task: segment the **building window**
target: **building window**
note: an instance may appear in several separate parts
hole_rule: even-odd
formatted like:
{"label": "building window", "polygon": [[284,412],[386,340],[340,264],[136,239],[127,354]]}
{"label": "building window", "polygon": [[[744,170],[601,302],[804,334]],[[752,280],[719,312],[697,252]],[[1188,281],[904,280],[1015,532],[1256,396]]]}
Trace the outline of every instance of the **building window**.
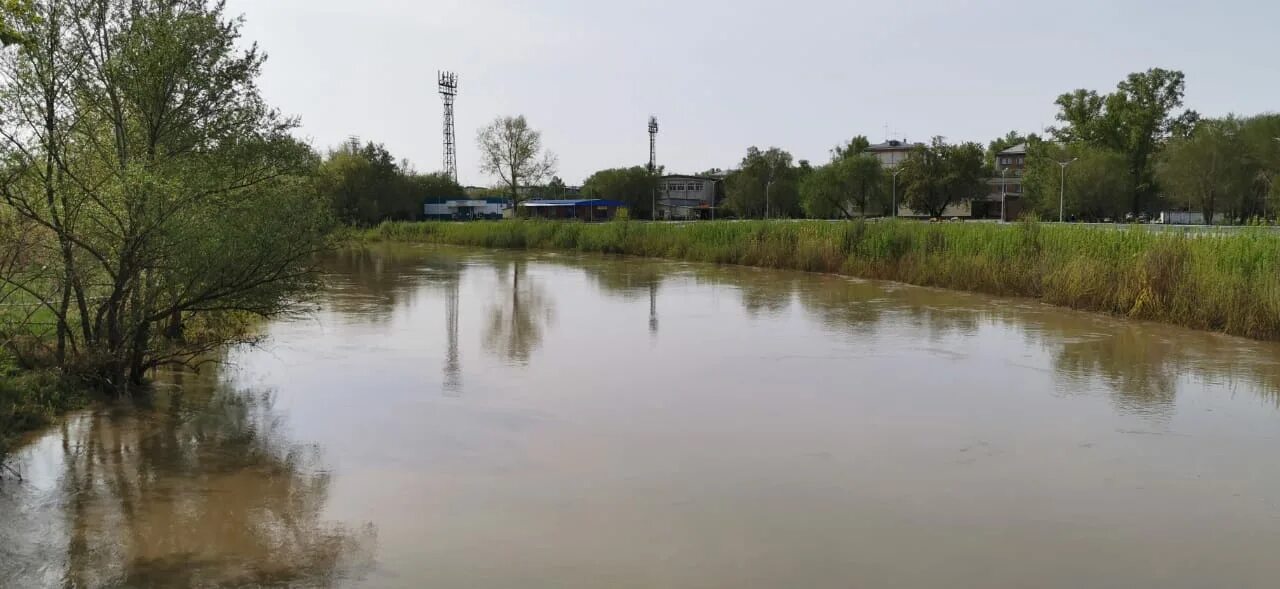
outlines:
{"label": "building window", "polygon": [[1000,164],[1004,165],[1008,165],[1011,163],[1010,158],[1006,157],[1001,157],[1000,160]]}

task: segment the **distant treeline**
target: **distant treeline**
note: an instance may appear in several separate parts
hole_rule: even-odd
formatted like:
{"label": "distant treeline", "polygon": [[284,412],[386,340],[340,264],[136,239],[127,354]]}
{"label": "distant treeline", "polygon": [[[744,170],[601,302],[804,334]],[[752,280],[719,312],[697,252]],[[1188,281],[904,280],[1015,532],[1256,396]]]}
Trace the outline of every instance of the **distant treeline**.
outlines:
{"label": "distant treeline", "polygon": [[[702,172],[723,179],[717,199],[722,215],[746,218],[848,218],[892,214],[893,199],[919,213],[937,217],[951,205],[984,197],[992,190],[989,180],[1000,175],[997,153],[1026,142],[1025,171],[1009,170],[1007,182],[1021,186],[1022,210],[1056,221],[1061,203],[1065,218],[1081,220],[1117,219],[1168,210],[1189,210],[1242,222],[1254,218],[1274,219],[1280,202],[1280,114],[1207,118],[1182,107],[1186,80],[1181,72],[1157,68],[1129,75],[1109,94],[1079,88],[1056,99],[1058,124],[1042,135],[1012,131],[983,145],[975,142],[948,143],[940,137],[912,146],[905,162],[888,168],[870,151],[867,137],[859,135],[831,150],[828,162],[816,165],[777,147],[750,147],[735,169]],[[645,166],[600,170],[584,181],[584,193],[621,199],[629,203],[634,217],[649,218],[660,169],[651,175]]]}

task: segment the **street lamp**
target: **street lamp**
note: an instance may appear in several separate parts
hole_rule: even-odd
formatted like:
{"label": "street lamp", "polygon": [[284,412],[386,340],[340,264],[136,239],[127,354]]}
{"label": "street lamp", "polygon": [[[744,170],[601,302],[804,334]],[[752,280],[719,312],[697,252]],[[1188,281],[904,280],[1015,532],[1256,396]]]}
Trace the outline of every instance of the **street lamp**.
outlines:
{"label": "street lamp", "polygon": [[898,207],[896,197],[896,184],[898,176],[904,171],[901,167],[899,167],[893,172],[892,193],[892,217],[898,217]]}
{"label": "street lamp", "polygon": [[1001,223],[1007,222],[1006,210],[1007,188],[1007,184],[1006,175],[1008,171],[1008,168],[1001,168],[1001,174],[1002,180],[1001,184],[1002,190],[1001,197]]}
{"label": "street lamp", "polygon": [[1067,161],[1056,162],[1061,167],[1060,190],[1060,212],[1059,221],[1060,223],[1064,222],[1065,182],[1065,170],[1070,164],[1078,160],[1078,157]]}
{"label": "street lamp", "polygon": [[770,190],[772,185],[774,181],[771,174],[770,178],[766,185],[766,213],[765,217],[766,219],[770,218]]}

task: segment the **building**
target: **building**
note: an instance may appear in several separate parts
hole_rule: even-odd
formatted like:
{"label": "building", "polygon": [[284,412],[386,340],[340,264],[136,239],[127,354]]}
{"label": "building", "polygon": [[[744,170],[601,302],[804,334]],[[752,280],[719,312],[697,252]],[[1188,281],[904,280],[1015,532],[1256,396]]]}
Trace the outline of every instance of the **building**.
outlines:
{"label": "building", "polygon": [[510,201],[504,198],[492,198],[475,198],[435,199],[427,198],[423,204],[423,215],[425,219],[444,220],[502,219],[511,208]]}
{"label": "building", "polygon": [[659,178],[659,191],[657,197],[658,218],[669,219],[697,219],[710,217],[716,204],[716,184],[720,179],[707,176],[670,175]]}
{"label": "building", "polygon": [[923,146],[923,143],[909,143],[904,140],[888,140],[882,143],[871,145],[866,148],[866,151],[876,156],[881,162],[883,168],[890,169],[896,167],[907,158],[911,150],[917,146]]}
{"label": "building", "polygon": [[592,221],[605,221],[614,219],[620,210],[626,209],[627,205],[621,201],[601,199],[550,199],[548,200],[532,200],[521,202],[518,206],[524,209],[529,217],[533,218]]}
{"label": "building", "polygon": [[1006,220],[1015,220],[1021,216],[1023,209],[1023,177],[1026,169],[1027,143],[1022,143],[999,152],[995,156],[994,176],[988,180],[989,189],[987,195],[982,200],[973,202],[973,218],[990,218]]}

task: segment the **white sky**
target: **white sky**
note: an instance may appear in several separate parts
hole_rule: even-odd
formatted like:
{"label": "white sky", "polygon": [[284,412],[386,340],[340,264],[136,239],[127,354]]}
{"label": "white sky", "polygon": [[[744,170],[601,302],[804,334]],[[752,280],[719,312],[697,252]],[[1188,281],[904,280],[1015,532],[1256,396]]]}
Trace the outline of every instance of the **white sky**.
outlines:
{"label": "white sky", "polygon": [[542,132],[545,146],[559,155],[559,174],[572,186],[597,169],[647,163],[647,116],[659,116],[658,158],[669,172],[690,173],[736,165],[749,145],[783,147],[799,158],[824,163],[832,146],[859,133],[883,141],[886,124],[893,135],[921,141],[933,135],[984,142],[1009,130],[1039,131],[1053,122],[1055,96],[1078,87],[1108,91],[1128,73],[1158,66],[1187,73],[1187,105],[1207,115],[1249,114],[1280,109],[1280,1],[1078,0],[1071,2],[969,0],[821,1],[700,0],[631,2],[604,0],[229,0],[228,12],[246,16],[245,36],[270,54],[260,86],[271,104],[302,119],[301,133],[322,150],[354,135],[381,143],[425,172],[441,168],[441,102],[436,89],[436,70],[451,69],[461,76],[456,109],[460,180],[464,185],[494,183],[479,172],[475,143],[476,130],[498,115],[523,114]]}

